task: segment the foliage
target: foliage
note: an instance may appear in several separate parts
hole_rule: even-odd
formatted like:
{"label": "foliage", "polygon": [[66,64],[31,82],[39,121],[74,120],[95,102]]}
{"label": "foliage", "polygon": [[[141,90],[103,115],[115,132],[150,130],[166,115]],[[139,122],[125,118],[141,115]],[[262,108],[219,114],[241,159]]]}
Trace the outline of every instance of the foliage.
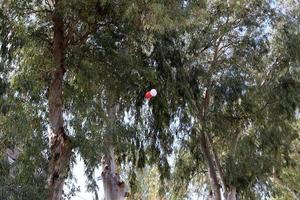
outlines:
{"label": "foliage", "polygon": [[[277,182],[270,181],[275,172],[291,190],[297,191],[298,170],[297,147],[299,137],[296,114],[299,110],[300,94],[299,75],[299,6],[291,9],[291,3],[282,11],[278,2],[260,0],[242,1],[201,1],[145,1],[137,0],[117,1],[99,0],[77,1],[58,1],[58,6],[65,24],[65,63],[67,71],[64,80],[64,101],[65,123],[75,149],[84,160],[91,191],[98,192],[92,175],[109,144],[113,144],[118,164],[125,167],[134,198],[153,198],[180,199],[189,197],[193,186],[209,190],[205,157],[199,145],[201,134],[206,133],[212,137],[212,145],[218,155],[227,187],[235,186],[241,199],[255,199],[273,195],[279,198],[289,198],[289,190]],[[53,10],[52,1],[31,1],[7,0],[0,8],[0,40],[1,48],[0,71],[0,137],[1,143],[0,186],[10,183],[17,191],[7,189],[11,198],[20,199],[34,194],[36,199],[44,199],[46,194],[45,188],[49,155],[47,132],[48,118],[47,100],[48,88],[54,68],[52,46],[53,35],[51,17]],[[3,162],[6,148],[18,148],[21,153],[17,161],[10,166]],[[199,115],[206,92],[210,95],[205,122]],[[158,96],[149,102],[143,100],[144,92],[152,88],[158,89]],[[116,109],[112,117],[108,112],[112,107]],[[9,174],[14,168],[15,177]]]}

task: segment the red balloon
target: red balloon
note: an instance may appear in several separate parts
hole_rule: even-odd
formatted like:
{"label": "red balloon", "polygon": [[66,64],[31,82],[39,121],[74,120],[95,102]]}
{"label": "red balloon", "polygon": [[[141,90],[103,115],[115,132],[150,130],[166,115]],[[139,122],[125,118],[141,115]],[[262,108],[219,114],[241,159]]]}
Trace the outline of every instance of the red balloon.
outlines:
{"label": "red balloon", "polygon": [[145,98],[150,100],[152,97],[151,93],[150,92],[149,90],[147,93],[146,91]]}

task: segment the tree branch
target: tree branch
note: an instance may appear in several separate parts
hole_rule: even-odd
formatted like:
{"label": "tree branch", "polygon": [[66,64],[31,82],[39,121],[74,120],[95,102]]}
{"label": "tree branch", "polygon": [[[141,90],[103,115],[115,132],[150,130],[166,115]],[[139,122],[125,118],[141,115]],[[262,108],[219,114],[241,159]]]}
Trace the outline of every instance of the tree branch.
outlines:
{"label": "tree branch", "polygon": [[97,24],[96,22],[90,25],[90,29],[85,32],[79,39],[74,42],[75,45],[80,46],[87,40],[91,33],[95,32],[97,29]]}
{"label": "tree branch", "polygon": [[[52,1],[53,0],[45,0],[46,5],[48,6],[50,10],[53,10],[54,9],[54,5],[51,5]],[[50,1],[51,1],[51,2],[50,3]]]}
{"label": "tree branch", "polygon": [[74,38],[74,33],[75,27],[78,22],[79,19],[77,17],[69,23],[68,24],[66,28],[65,44],[65,46],[68,46]]}

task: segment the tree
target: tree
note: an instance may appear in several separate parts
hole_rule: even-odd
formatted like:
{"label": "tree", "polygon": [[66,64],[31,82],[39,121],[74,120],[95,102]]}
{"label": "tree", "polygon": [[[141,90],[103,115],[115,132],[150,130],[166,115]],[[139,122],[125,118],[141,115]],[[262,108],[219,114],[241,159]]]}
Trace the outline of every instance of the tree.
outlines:
{"label": "tree", "polygon": [[[161,107],[159,112],[165,112],[170,113],[170,108],[182,102],[180,109],[179,119],[185,119],[185,115],[190,116],[187,123],[179,122],[181,128],[192,127],[190,132],[182,136],[182,150],[190,151],[194,159],[201,159],[206,162],[213,199],[221,199],[220,189],[222,186],[223,196],[228,199],[235,199],[237,195],[241,198],[262,198],[255,195],[266,196],[270,190],[266,189],[266,195],[263,188],[270,188],[267,184],[268,177],[272,176],[273,167],[280,171],[284,166],[289,166],[289,158],[288,153],[291,142],[296,138],[295,131],[292,125],[295,120],[295,111],[298,106],[298,87],[297,74],[293,58],[286,47],[290,42],[282,43],[273,39],[275,35],[268,35],[267,29],[271,26],[276,30],[280,30],[276,21],[281,14],[276,12],[269,3],[262,1],[241,2],[230,7],[226,3],[218,1],[208,4],[206,14],[201,18],[191,18],[199,25],[191,28],[188,32],[161,35],[158,39],[151,57],[156,66],[161,85],[160,90],[164,91],[165,99],[160,98],[159,106],[162,101],[168,102],[167,106]],[[193,169],[201,171],[201,165]],[[160,121],[165,121],[160,116]]]}
{"label": "tree", "polygon": [[[274,194],[275,198],[273,199],[299,199],[299,169],[299,157],[296,155],[299,154],[299,136],[291,145],[291,151],[290,155],[292,160],[290,166],[283,168],[283,170],[279,172],[277,172],[279,171],[274,169],[273,174],[274,175],[270,178],[274,185],[274,190],[275,190]],[[297,129],[299,130],[299,126]]]}
{"label": "tree", "polygon": [[[40,109],[37,108],[42,122],[40,123],[41,127],[47,123],[46,117],[48,111],[50,129],[48,135],[50,144],[48,174],[48,181],[49,199],[60,199],[62,195],[63,190],[64,181],[68,174],[72,151],[79,143],[76,144],[76,138],[72,140],[64,124],[65,117],[63,116],[64,110],[73,99],[68,97],[64,91],[65,80],[67,80],[71,77],[66,76],[66,72],[74,75],[72,79],[77,81],[76,70],[71,61],[72,57],[82,53],[84,49],[91,49],[94,45],[92,41],[86,45],[86,41],[90,39],[97,43],[102,38],[91,39],[91,33],[96,34],[101,28],[105,27],[101,33],[108,33],[107,37],[116,36],[118,33],[113,32],[115,20],[120,16],[115,12],[119,11],[117,7],[113,7],[113,2],[108,2],[104,4],[97,1],[81,2],[44,1],[40,4],[36,1],[8,1],[4,6],[5,13],[12,12],[13,17],[17,19],[15,26],[14,32],[22,37],[24,43],[21,48],[16,51],[20,54],[14,57],[14,61],[17,68],[12,81],[12,86],[15,90],[11,95],[17,99],[23,100],[30,105],[39,105]],[[89,60],[90,57],[84,60],[87,68],[95,60]],[[44,142],[46,139],[42,133],[39,134]],[[48,106],[45,105],[45,96],[48,100]],[[76,83],[68,86],[70,90]],[[105,44],[99,44],[98,47],[105,46]],[[106,64],[106,60],[102,61],[102,65]],[[64,103],[63,99],[71,100]],[[46,148],[43,146],[40,150],[40,152]],[[116,42],[115,37],[111,42]],[[116,14],[114,19],[111,17]],[[96,74],[102,70],[101,68]],[[65,112],[69,114],[72,112]],[[87,15],[88,12],[91,16]]]}
{"label": "tree", "polygon": [[[14,63],[13,76],[10,80],[11,88],[10,98],[12,106],[19,106],[20,111],[19,116],[23,124],[26,120],[21,117],[25,112],[34,113],[28,115],[28,119],[38,119],[35,123],[36,127],[21,130],[30,133],[35,132],[40,141],[35,144],[40,145],[40,152],[36,149],[43,163],[48,162],[44,159],[49,157],[48,174],[48,186],[49,194],[48,199],[60,199],[63,192],[64,181],[68,175],[73,149],[78,148],[86,163],[90,173],[99,162],[99,158],[105,151],[103,147],[110,144],[101,141],[110,140],[111,137],[105,138],[105,131],[111,131],[112,121],[103,115],[107,110],[107,102],[112,100],[115,105],[120,100],[121,110],[124,101],[133,99],[137,96],[129,97],[126,93],[123,99],[117,97],[127,90],[125,83],[131,83],[140,96],[143,86],[136,83],[145,82],[145,79],[135,81],[126,78],[135,71],[135,64],[140,62],[140,54],[134,54],[141,47],[135,44],[133,38],[136,28],[128,29],[134,22],[138,22],[137,28],[143,27],[143,31],[151,24],[157,30],[163,30],[163,25],[173,22],[170,18],[166,21],[160,21],[160,17],[168,17],[168,12],[175,13],[168,8],[176,4],[178,9],[182,3],[173,1],[170,5],[159,2],[148,4],[136,1],[122,1],[118,2],[112,1],[103,2],[97,1],[34,1],[25,1],[12,0],[4,2],[2,10],[10,22],[15,21],[11,32],[14,37],[3,40],[13,46],[14,52],[12,59]],[[48,134],[50,149],[45,146],[47,136],[43,134],[47,124],[49,125]],[[20,47],[13,44],[12,40],[18,37],[22,40]],[[142,14],[145,18],[141,19],[137,8],[142,8]],[[12,110],[8,110],[12,118],[18,116]],[[93,145],[100,149],[91,150],[89,145]],[[42,151],[46,151],[47,156],[40,155]],[[16,146],[23,146],[23,142],[18,140],[21,143]],[[99,106],[99,99],[103,104]],[[127,106],[132,104],[129,100]],[[143,101],[141,96],[139,102]],[[12,141],[17,141],[16,137]]]}
{"label": "tree", "polygon": [[[86,164],[86,173],[90,180],[89,189],[94,191],[98,188],[91,174],[103,159],[103,181],[107,199],[123,199],[126,193],[124,183],[120,178],[119,169],[124,169],[130,181],[133,196],[142,188],[139,184],[142,168],[154,169],[155,176],[159,171],[160,189],[155,198],[182,198],[188,195],[191,187],[199,180],[204,182],[202,187],[210,190],[206,198],[221,199],[222,194],[226,199],[246,198],[261,198],[271,194],[270,177],[281,177],[285,170],[290,171],[292,160],[290,152],[291,145],[297,137],[295,125],[295,112],[299,106],[299,75],[297,69],[299,63],[297,14],[279,12],[273,3],[261,0],[245,1],[212,1],[203,6],[203,1],[98,1],[94,0],[84,1],[30,1],[8,0],[1,6],[1,62],[3,67],[1,91],[1,136],[5,148],[19,148],[21,153],[16,164],[16,177],[10,177],[2,173],[4,180],[19,189],[8,194],[13,198],[27,198],[34,191],[39,191],[35,199],[45,199],[48,193],[48,199],[62,199],[64,181],[70,173],[69,169],[73,162],[72,153],[77,150]],[[158,97],[146,104],[143,99],[144,91],[155,87],[158,91]],[[7,172],[11,167],[1,162],[1,172]],[[37,181],[45,183],[48,179],[47,192]],[[26,185],[30,179],[32,183],[29,190]]]}

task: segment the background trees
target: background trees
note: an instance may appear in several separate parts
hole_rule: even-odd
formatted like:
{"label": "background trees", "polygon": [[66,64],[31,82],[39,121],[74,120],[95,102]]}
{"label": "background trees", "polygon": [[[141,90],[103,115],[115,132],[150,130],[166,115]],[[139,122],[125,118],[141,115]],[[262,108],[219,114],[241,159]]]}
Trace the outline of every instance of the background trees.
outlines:
{"label": "background trees", "polygon": [[[297,197],[297,176],[290,178],[291,174],[297,174],[298,165],[297,154],[299,133],[297,113],[299,106],[299,22],[299,4],[272,2],[262,0],[225,2],[221,1],[118,1],[24,1],[12,0],[3,2],[1,9],[1,110],[1,168],[2,184],[6,186],[4,198],[27,199],[36,194],[36,199],[61,199],[66,178],[71,177],[75,151],[84,159],[90,188],[94,190],[97,198],[97,186],[93,176],[94,169],[102,163],[105,188],[130,187],[131,199],[150,198],[181,199],[193,195],[193,191],[203,191],[205,198],[220,199],[222,195],[225,199],[260,199],[270,197]],[[18,149],[20,154],[14,163],[9,165],[4,160],[6,149]],[[150,88],[158,89],[158,96],[149,102],[144,101],[143,94]],[[106,192],[106,199],[115,199],[112,193]],[[119,172],[126,177],[125,182],[120,179]],[[117,180],[114,185],[108,180]],[[142,177],[149,179],[149,185]]]}

